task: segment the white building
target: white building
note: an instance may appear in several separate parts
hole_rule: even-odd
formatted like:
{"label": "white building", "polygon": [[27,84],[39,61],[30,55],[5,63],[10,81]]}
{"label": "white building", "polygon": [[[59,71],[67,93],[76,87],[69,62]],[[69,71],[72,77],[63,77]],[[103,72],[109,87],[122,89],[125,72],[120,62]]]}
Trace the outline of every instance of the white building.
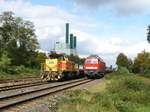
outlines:
{"label": "white building", "polygon": [[73,34],[69,34],[69,23],[66,23],[66,35],[65,40],[66,38],[65,42],[56,42],[54,46],[54,51],[57,53],[64,53],[68,55],[74,54],[72,55],[77,55],[76,47],[77,45],[77,40],[76,36],[73,36]]}

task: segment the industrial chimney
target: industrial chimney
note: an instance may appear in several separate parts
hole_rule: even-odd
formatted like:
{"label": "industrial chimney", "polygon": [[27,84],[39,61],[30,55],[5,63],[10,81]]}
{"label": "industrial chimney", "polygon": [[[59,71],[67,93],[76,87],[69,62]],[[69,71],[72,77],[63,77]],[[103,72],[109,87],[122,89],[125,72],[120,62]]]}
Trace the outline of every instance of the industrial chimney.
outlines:
{"label": "industrial chimney", "polygon": [[66,23],[66,44],[68,47],[69,43],[69,23]]}
{"label": "industrial chimney", "polygon": [[74,47],[74,39],[72,38],[74,38],[73,34],[70,34],[70,49],[73,49]]}
{"label": "industrial chimney", "polygon": [[77,37],[75,35],[73,39],[74,41],[73,43],[74,49],[76,49],[77,43]]}

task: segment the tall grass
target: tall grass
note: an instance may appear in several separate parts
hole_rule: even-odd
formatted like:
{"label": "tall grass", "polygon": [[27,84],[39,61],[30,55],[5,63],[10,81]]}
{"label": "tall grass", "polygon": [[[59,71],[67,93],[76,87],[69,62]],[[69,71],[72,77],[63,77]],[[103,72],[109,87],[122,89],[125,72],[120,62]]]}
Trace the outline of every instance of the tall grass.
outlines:
{"label": "tall grass", "polygon": [[59,103],[59,107],[58,112],[150,112],[150,80],[145,78],[140,79],[142,78],[138,75],[134,75],[129,73],[127,74],[126,74],[121,71],[122,73],[119,73],[113,74],[108,78],[106,79],[112,82],[108,84],[104,92],[91,93],[85,90],[80,90],[72,91],[66,94],[66,97],[62,98],[61,102]]}

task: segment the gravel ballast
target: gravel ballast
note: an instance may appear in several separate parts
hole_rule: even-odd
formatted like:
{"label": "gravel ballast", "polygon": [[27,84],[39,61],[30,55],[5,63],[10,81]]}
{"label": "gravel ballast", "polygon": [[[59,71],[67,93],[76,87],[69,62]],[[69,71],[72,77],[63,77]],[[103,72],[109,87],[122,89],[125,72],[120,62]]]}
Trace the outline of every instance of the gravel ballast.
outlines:
{"label": "gravel ballast", "polygon": [[[58,103],[61,97],[65,95],[61,92],[60,93],[49,95],[36,99],[35,99],[31,101],[26,102],[19,105],[13,106],[15,107],[10,107],[2,111],[3,112],[57,112],[58,107]],[[104,79],[97,79],[99,80],[95,80],[86,84],[80,85],[71,89],[72,90],[80,89],[83,90],[88,90],[94,86],[95,85],[99,83],[103,82]],[[68,90],[64,92],[65,94]]]}

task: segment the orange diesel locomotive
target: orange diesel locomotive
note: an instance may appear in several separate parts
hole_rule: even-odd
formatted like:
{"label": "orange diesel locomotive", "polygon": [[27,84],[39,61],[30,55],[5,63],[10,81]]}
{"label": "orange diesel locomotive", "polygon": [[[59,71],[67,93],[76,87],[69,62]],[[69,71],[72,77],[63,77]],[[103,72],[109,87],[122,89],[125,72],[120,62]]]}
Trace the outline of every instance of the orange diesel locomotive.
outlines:
{"label": "orange diesel locomotive", "polygon": [[72,78],[76,78],[84,76],[84,72],[78,68],[78,65],[71,61],[63,54],[51,54],[48,59],[45,59],[45,61],[42,65],[41,71],[42,79],[48,81],[54,81],[68,79]]}
{"label": "orange diesel locomotive", "polygon": [[98,78],[103,77],[105,72],[106,66],[104,61],[97,55],[92,55],[90,56],[85,59],[84,66],[84,71],[85,73],[88,78]]}

